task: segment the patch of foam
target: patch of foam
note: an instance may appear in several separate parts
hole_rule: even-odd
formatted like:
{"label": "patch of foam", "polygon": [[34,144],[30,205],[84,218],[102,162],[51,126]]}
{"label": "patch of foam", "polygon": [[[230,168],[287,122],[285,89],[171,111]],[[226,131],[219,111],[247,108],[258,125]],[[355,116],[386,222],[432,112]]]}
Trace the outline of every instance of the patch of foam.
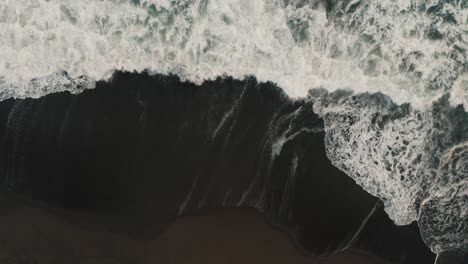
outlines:
{"label": "patch of foam", "polygon": [[427,182],[425,173],[427,169],[424,160],[425,147],[431,123],[431,117],[428,113],[413,112],[410,108],[395,109],[390,99],[382,95],[366,95],[354,96],[345,92],[338,92],[325,99],[317,101],[314,105],[314,109],[325,121],[326,132],[325,143],[328,156],[334,165],[346,173],[368,192],[382,200],[385,206],[385,210],[395,223],[401,225],[406,225],[417,219],[418,211],[416,200],[420,195],[421,185]]}
{"label": "patch of foam", "polygon": [[453,89],[453,90],[451,94],[451,98],[450,98],[453,105],[463,105],[465,109],[468,109],[468,73],[466,73],[456,78],[458,79],[454,82]]}
{"label": "patch of foam", "polygon": [[446,251],[468,251],[468,170],[468,116],[463,109],[451,107],[447,97],[436,102],[430,109],[423,111],[412,108],[409,104],[399,105],[392,102],[390,98],[381,94],[365,94],[355,95],[348,91],[337,91],[329,94],[318,91],[311,94],[314,101],[314,111],[324,119],[325,127],[325,142],[327,155],[333,164],[352,178],[366,191],[382,200],[388,215],[397,225],[407,225],[414,221],[418,221],[423,239],[433,252],[439,254]]}
{"label": "patch of foam", "polygon": [[433,252],[439,253],[450,250],[459,249],[464,251],[468,251],[468,155],[468,142],[464,142],[448,150],[442,158],[437,173],[436,182],[430,190],[430,195],[428,199],[424,200],[421,206],[421,213],[419,219],[419,224],[421,228],[423,238],[430,247]]}

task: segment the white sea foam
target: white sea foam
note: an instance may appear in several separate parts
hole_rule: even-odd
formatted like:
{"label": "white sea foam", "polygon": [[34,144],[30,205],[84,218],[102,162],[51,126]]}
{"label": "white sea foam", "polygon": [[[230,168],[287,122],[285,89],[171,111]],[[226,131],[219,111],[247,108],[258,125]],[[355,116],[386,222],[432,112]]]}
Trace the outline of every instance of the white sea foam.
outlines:
{"label": "white sea foam", "polygon": [[421,194],[421,185],[428,182],[425,174],[428,169],[428,165],[425,161],[425,146],[433,118],[429,114],[410,111],[406,113],[402,113],[400,118],[391,118],[394,110],[389,107],[389,99],[382,96],[364,96],[357,98],[344,94],[319,101],[314,106],[314,110],[325,119],[326,133],[325,142],[327,149],[327,154],[334,165],[348,174],[369,193],[380,198],[384,203],[386,211],[396,224],[403,225],[409,224],[416,219],[419,210],[415,201]]}
{"label": "white sea foam", "polygon": [[[416,106],[425,106],[451,89],[455,81],[458,87],[454,94],[466,91],[466,82],[459,79],[467,61],[468,31],[468,13],[462,1],[454,0],[452,4],[445,4],[439,16],[426,10],[441,3],[421,0],[403,1],[392,0],[380,1],[339,1],[329,15],[319,0],[302,1],[270,0],[253,1],[243,0],[183,0],[179,1],[161,0],[85,0],[81,1],[63,0],[3,0],[0,6],[0,99],[8,97],[37,97],[54,91],[69,90],[76,92],[93,86],[92,82],[109,78],[114,70],[142,71],[147,70],[160,73],[173,73],[197,83],[226,74],[239,78],[252,74],[262,81],[274,81],[293,97],[304,96],[310,88],[321,87],[330,91],[339,88],[346,88],[358,92],[381,91],[397,102],[410,102]],[[86,75],[90,85],[61,86],[63,79],[75,79]],[[456,22],[446,23],[443,14]],[[467,103],[463,95],[456,103]],[[43,79],[35,85],[30,85],[31,81]],[[69,77],[59,76],[65,70]]]}
{"label": "white sea foam", "polygon": [[435,182],[430,190],[430,195],[428,199],[424,200],[421,206],[421,215],[419,219],[423,238],[433,251],[439,253],[447,250],[460,249],[466,252],[468,249],[468,204],[468,141],[450,148],[442,158],[436,175]]}
{"label": "white sea foam", "polygon": [[338,91],[330,94],[323,94],[315,97],[314,112],[318,113],[325,121],[325,142],[327,155],[333,164],[352,178],[365,190],[383,201],[387,213],[397,225],[407,225],[414,221],[418,221],[424,242],[437,254],[452,250],[468,251],[468,135],[467,131],[468,115],[462,110],[452,108],[447,99],[442,99],[430,109],[423,111],[412,108],[409,104],[403,105],[395,105],[389,97],[379,94],[365,94],[355,95],[350,92]]}

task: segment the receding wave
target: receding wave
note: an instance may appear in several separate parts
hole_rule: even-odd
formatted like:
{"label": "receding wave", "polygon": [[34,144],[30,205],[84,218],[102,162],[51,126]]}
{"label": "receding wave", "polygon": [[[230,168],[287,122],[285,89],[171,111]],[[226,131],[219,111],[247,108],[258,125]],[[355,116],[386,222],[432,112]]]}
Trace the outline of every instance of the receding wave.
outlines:
{"label": "receding wave", "polygon": [[326,131],[325,142],[327,154],[332,163],[351,177],[365,190],[383,201],[387,213],[397,225],[406,225],[418,220],[423,238],[433,252],[438,253],[450,250],[468,250],[467,234],[468,234],[468,115],[461,106],[455,108],[451,106],[447,96],[434,103],[430,109],[423,111],[415,109],[408,104],[397,105],[387,96],[380,94],[365,94],[355,95],[347,91],[337,91],[329,94],[325,92],[314,91],[311,95],[317,99],[314,105],[314,111],[324,118]]}

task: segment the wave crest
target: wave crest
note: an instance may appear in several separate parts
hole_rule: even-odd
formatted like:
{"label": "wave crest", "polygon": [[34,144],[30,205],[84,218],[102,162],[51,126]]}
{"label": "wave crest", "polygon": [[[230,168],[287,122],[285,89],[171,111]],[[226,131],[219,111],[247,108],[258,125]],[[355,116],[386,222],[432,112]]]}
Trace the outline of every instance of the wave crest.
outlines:
{"label": "wave crest", "polygon": [[[212,0],[156,1],[142,0],[96,1],[22,0],[0,2],[0,34],[5,37],[0,40],[0,69],[2,98],[15,97],[39,96],[55,90],[32,91],[31,80],[46,77],[54,81],[54,74],[64,71],[72,78],[87,76],[91,82],[108,79],[114,70],[143,71],[178,74],[181,78],[197,83],[227,74],[239,79],[252,74],[262,81],[272,81],[283,87],[291,97],[304,97],[309,89],[321,87],[331,91],[338,89],[349,89],[357,92],[382,92],[398,103],[409,102],[415,107],[423,108],[447,93],[465,93],[468,55],[468,9],[464,0],[441,1],[401,0],[372,1],[368,0],[318,1],[265,0],[261,1],[232,0],[228,1]],[[455,95],[459,103],[466,103],[465,99]]]}

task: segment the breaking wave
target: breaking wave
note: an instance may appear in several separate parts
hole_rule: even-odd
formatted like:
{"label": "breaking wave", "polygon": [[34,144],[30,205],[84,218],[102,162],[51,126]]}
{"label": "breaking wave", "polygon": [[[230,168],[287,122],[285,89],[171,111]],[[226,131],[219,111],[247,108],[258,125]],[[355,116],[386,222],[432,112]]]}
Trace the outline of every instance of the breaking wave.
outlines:
{"label": "breaking wave", "polygon": [[360,0],[263,0],[259,1],[243,0],[82,0],[4,0],[0,5],[0,100],[12,97],[39,97],[49,93],[64,91],[76,93],[93,88],[96,81],[109,79],[115,70],[144,71],[151,73],[176,74],[184,80],[198,83],[224,75],[242,79],[251,74],[261,81],[274,81],[292,97],[310,97],[315,101],[313,109],[325,119],[327,155],[336,166],[345,172],[367,191],[383,200],[387,212],[396,224],[404,225],[418,220],[424,240],[437,253],[452,250],[468,251],[468,117],[464,110],[468,105],[468,2],[464,0],[388,0],[382,1]]}
{"label": "breaking wave", "polygon": [[293,97],[305,96],[310,88],[322,87],[328,90],[344,88],[358,92],[383,92],[399,103],[410,102],[417,107],[427,105],[445,93],[451,93],[457,103],[466,103],[468,36],[468,3],[462,0],[388,0],[384,1],[354,0],[333,1],[329,0],[263,0],[259,1],[237,0],[224,1],[218,0],[102,0],[66,1],[52,0],[9,0],[0,2],[0,58],[0,98],[29,96],[34,97],[61,90],[79,91],[93,86],[94,81],[109,78],[114,70],[147,71],[177,74],[182,78],[198,83],[224,74],[243,79],[244,75],[255,75],[259,80],[275,82]]}

